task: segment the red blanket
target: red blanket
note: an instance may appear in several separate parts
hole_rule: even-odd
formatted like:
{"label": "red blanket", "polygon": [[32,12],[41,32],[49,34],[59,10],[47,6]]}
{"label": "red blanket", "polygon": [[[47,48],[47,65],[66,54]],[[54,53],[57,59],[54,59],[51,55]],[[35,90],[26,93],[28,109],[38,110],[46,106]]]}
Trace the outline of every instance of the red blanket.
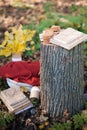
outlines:
{"label": "red blanket", "polygon": [[2,76],[4,78],[10,78],[18,82],[21,82],[31,84],[33,86],[39,86],[40,84],[40,74],[39,76],[40,69],[40,65],[39,61],[32,61],[34,62],[28,61],[18,61],[16,62],[10,62],[0,67],[0,76]]}

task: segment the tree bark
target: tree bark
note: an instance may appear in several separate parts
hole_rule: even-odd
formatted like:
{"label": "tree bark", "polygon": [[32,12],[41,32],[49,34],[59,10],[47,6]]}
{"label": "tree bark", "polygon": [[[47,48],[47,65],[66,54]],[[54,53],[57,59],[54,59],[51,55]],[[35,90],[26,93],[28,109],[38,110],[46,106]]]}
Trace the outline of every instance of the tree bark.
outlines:
{"label": "tree bark", "polygon": [[41,52],[40,65],[41,63],[40,71],[41,97],[41,102],[42,108],[44,108],[50,115],[52,117],[62,116],[64,111],[66,110],[72,115],[80,111],[83,107],[83,94],[84,90],[83,77],[83,45],[81,44],[77,46],[70,50],[67,50],[65,49],[52,44],[43,44],[42,42],[41,47]]}

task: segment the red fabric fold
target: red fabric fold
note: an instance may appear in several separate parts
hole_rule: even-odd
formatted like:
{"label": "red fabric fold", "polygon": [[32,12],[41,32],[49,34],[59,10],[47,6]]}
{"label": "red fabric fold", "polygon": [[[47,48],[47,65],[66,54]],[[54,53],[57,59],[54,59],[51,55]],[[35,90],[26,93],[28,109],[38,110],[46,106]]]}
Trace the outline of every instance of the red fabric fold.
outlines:
{"label": "red fabric fold", "polygon": [[10,62],[0,67],[0,76],[2,76],[4,78],[10,78],[18,82],[21,82],[30,84],[34,86],[36,85],[37,86],[41,85],[40,84],[40,74],[39,76],[40,69],[40,65],[39,61],[32,61],[34,62],[28,61],[18,61],[16,62]]}

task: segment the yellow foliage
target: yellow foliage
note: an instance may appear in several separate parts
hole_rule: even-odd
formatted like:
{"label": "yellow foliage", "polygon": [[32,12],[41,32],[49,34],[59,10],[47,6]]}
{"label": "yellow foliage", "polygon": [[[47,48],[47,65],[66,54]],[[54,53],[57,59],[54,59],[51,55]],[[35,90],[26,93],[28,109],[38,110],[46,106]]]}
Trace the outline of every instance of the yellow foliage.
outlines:
{"label": "yellow foliage", "polygon": [[35,46],[33,45],[31,49],[33,52],[35,50]]}
{"label": "yellow foliage", "polygon": [[48,126],[49,124],[50,123],[46,121],[45,124],[45,126]]}
{"label": "yellow foliage", "polygon": [[28,91],[28,89],[24,86],[22,86],[20,87],[23,92],[27,93]]}
{"label": "yellow foliage", "polygon": [[[14,27],[10,28],[11,30],[10,34],[7,30],[5,33],[5,37],[3,42],[1,43],[0,48],[0,57],[1,55],[8,56],[15,53],[19,54],[25,51],[26,47],[26,43],[29,41],[31,41],[33,36],[34,36],[35,32],[34,30],[24,29],[23,29],[21,25],[20,25],[18,29],[17,29]],[[34,50],[34,46],[32,49]]]}
{"label": "yellow foliage", "polygon": [[17,7],[23,7],[34,8],[34,6],[35,5],[31,4],[25,0],[12,0],[11,3],[12,6]]}
{"label": "yellow foliage", "polygon": [[42,123],[40,126],[39,124],[39,129],[41,130],[45,127],[44,126]]}

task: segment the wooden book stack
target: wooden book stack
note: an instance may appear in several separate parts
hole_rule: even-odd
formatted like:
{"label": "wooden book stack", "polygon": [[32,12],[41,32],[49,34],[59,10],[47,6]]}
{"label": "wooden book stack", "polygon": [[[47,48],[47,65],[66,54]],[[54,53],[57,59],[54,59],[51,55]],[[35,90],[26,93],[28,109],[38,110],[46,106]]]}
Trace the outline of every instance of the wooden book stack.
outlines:
{"label": "wooden book stack", "polygon": [[0,97],[3,102],[7,107],[9,111],[9,112],[14,113],[18,113],[23,110],[32,106],[32,103],[30,101],[20,89],[21,88],[16,87],[12,87],[10,88],[9,88],[5,90],[1,91],[0,96]]}

